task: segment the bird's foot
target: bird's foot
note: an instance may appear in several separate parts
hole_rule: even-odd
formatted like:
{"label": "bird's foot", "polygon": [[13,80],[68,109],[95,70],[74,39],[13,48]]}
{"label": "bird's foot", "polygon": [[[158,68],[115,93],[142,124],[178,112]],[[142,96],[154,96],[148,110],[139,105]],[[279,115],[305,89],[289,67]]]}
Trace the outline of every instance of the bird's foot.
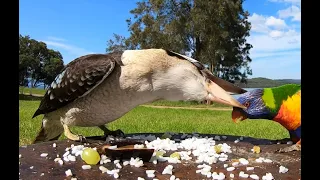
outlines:
{"label": "bird's foot", "polygon": [[65,133],[65,135],[68,139],[73,141],[77,141],[81,143],[86,143],[87,141],[85,137],[86,136],[84,136],[80,134],[74,135],[76,134],[70,134],[66,135]]}
{"label": "bird's foot", "polygon": [[114,131],[109,131],[109,133],[104,135],[106,136],[110,135],[116,137],[123,137],[121,138],[125,137],[125,135],[123,131],[119,129],[118,129]]}
{"label": "bird's foot", "polygon": [[117,141],[125,138],[125,134],[120,129],[113,131],[109,131],[107,134],[106,132],[102,138],[107,142],[110,141],[118,140]]}
{"label": "bird's foot", "polygon": [[126,141],[127,140],[123,137],[117,136],[108,135],[110,136],[106,136],[105,140],[104,138],[105,142],[105,143],[112,144],[118,142]]}
{"label": "bird's foot", "polygon": [[119,129],[118,129],[114,131],[109,130],[106,126],[102,125],[98,127],[104,132],[104,136],[103,136],[100,138],[106,141],[108,141],[108,139],[109,137],[114,138],[124,138],[125,136],[125,134]]}
{"label": "bird's foot", "polygon": [[292,145],[288,147],[282,148],[276,151],[277,152],[281,153],[288,152],[297,151],[301,151],[301,145],[299,144],[296,144]]}
{"label": "bird's foot", "polygon": [[72,133],[67,125],[64,124],[63,126],[64,128],[64,135],[70,140],[74,141],[78,141],[82,143],[83,143],[87,142],[85,137],[82,135],[77,135]]}
{"label": "bird's foot", "polygon": [[85,136],[79,134],[77,135],[79,138],[79,142],[82,143],[86,143],[87,142],[87,138],[86,140]]}

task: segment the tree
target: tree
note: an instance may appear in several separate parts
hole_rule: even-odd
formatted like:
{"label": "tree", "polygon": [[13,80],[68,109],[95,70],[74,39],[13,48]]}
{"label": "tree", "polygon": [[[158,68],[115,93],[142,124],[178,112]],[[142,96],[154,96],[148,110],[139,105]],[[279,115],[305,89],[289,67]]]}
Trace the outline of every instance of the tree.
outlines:
{"label": "tree", "polygon": [[37,71],[38,71],[40,63],[40,58],[42,53],[39,51],[43,50],[43,46],[41,49],[41,45],[36,41],[32,39],[28,36],[23,37],[21,34],[19,37],[19,86],[28,86],[29,82],[29,79],[31,79],[31,85],[33,88],[33,80],[35,79]]}
{"label": "tree", "polygon": [[51,83],[54,78],[64,66],[63,63],[62,56],[60,52],[48,49],[45,43],[36,41],[36,40],[30,38],[30,36],[25,36],[19,35],[19,86],[28,86],[29,82],[31,85],[31,87],[36,87],[40,82],[47,84]]}
{"label": "tree", "polygon": [[251,26],[248,20],[249,13],[242,8],[243,0],[145,0],[137,3],[137,7],[129,12],[133,15],[133,19],[127,19],[130,36],[127,38],[116,39],[121,35],[115,35],[115,41],[110,40],[107,49],[108,50],[118,47],[126,49],[163,48],[169,49],[181,53],[190,53],[192,57],[208,65],[210,71],[219,77],[232,82],[239,80],[244,83],[248,76],[252,74],[249,64],[252,60],[249,56],[249,51],[253,46],[246,42],[246,37],[248,37]]}
{"label": "tree", "polygon": [[58,74],[61,72],[64,67],[63,61],[62,60],[62,56],[60,52],[59,51],[55,51],[50,49],[49,51],[48,49],[48,57],[44,62],[44,64],[42,68],[42,79],[41,79],[44,84],[48,86],[49,85],[51,84],[57,75]]}
{"label": "tree", "polygon": [[123,50],[127,49],[128,45],[126,42],[126,38],[122,36],[117,34],[113,34],[114,38],[114,40],[110,39],[109,41],[108,39],[107,45],[106,52],[114,52],[125,51]]}

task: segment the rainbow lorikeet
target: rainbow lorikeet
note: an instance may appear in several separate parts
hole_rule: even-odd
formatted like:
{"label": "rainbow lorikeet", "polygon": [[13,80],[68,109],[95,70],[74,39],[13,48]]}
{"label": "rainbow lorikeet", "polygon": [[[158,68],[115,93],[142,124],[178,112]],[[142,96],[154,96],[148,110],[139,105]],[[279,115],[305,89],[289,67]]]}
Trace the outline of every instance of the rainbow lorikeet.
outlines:
{"label": "rainbow lorikeet", "polygon": [[265,119],[272,120],[279,123],[289,131],[290,138],[295,144],[291,146],[284,148],[278,150],[278,152],[289,152],[294,150],[299,151],[301,150],[301,101],[301,86],[297,84],[288,84],[280,86],[271,88],[264,88],[252,90],[240,95],[241,96],[236,99],[247,108],[243,109],[237,107],[233,107],[232,116],[233,121],[236,122],[241,121],[247,119]]}

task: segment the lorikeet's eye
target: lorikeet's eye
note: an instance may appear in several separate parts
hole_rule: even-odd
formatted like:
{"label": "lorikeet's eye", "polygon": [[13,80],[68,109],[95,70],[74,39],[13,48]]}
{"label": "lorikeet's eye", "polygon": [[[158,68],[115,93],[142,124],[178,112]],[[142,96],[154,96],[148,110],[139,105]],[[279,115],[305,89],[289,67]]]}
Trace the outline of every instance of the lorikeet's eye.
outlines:
{"label": "lorikeet's eye", "polygon": [[244,105],[245,107],[249,107],[250,105],[249,101],[248,103],[247,101]]}

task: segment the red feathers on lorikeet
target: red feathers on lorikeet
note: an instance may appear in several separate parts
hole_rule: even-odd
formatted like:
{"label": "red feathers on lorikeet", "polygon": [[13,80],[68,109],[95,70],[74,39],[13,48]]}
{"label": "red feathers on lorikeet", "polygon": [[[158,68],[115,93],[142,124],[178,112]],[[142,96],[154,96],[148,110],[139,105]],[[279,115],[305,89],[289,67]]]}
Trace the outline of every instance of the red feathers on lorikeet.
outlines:
{"label": "red feathers on lorikeet", "polygon": [[247,119],[266,119],[275,121],[279,123],[289,131],[290,139],[296,144],[279,150],[279,152],[288,152],[296,150],[299,151],[301,150],[301,92],[301,86],[297,84],[287,84],[282,86],[270,88],[257,89],[241,94],[237,100],[242,104],[248,108],[246,109],[241,109],[234,106],[232,113],[232,118],[234,122],[239,120],[241,121]]}

